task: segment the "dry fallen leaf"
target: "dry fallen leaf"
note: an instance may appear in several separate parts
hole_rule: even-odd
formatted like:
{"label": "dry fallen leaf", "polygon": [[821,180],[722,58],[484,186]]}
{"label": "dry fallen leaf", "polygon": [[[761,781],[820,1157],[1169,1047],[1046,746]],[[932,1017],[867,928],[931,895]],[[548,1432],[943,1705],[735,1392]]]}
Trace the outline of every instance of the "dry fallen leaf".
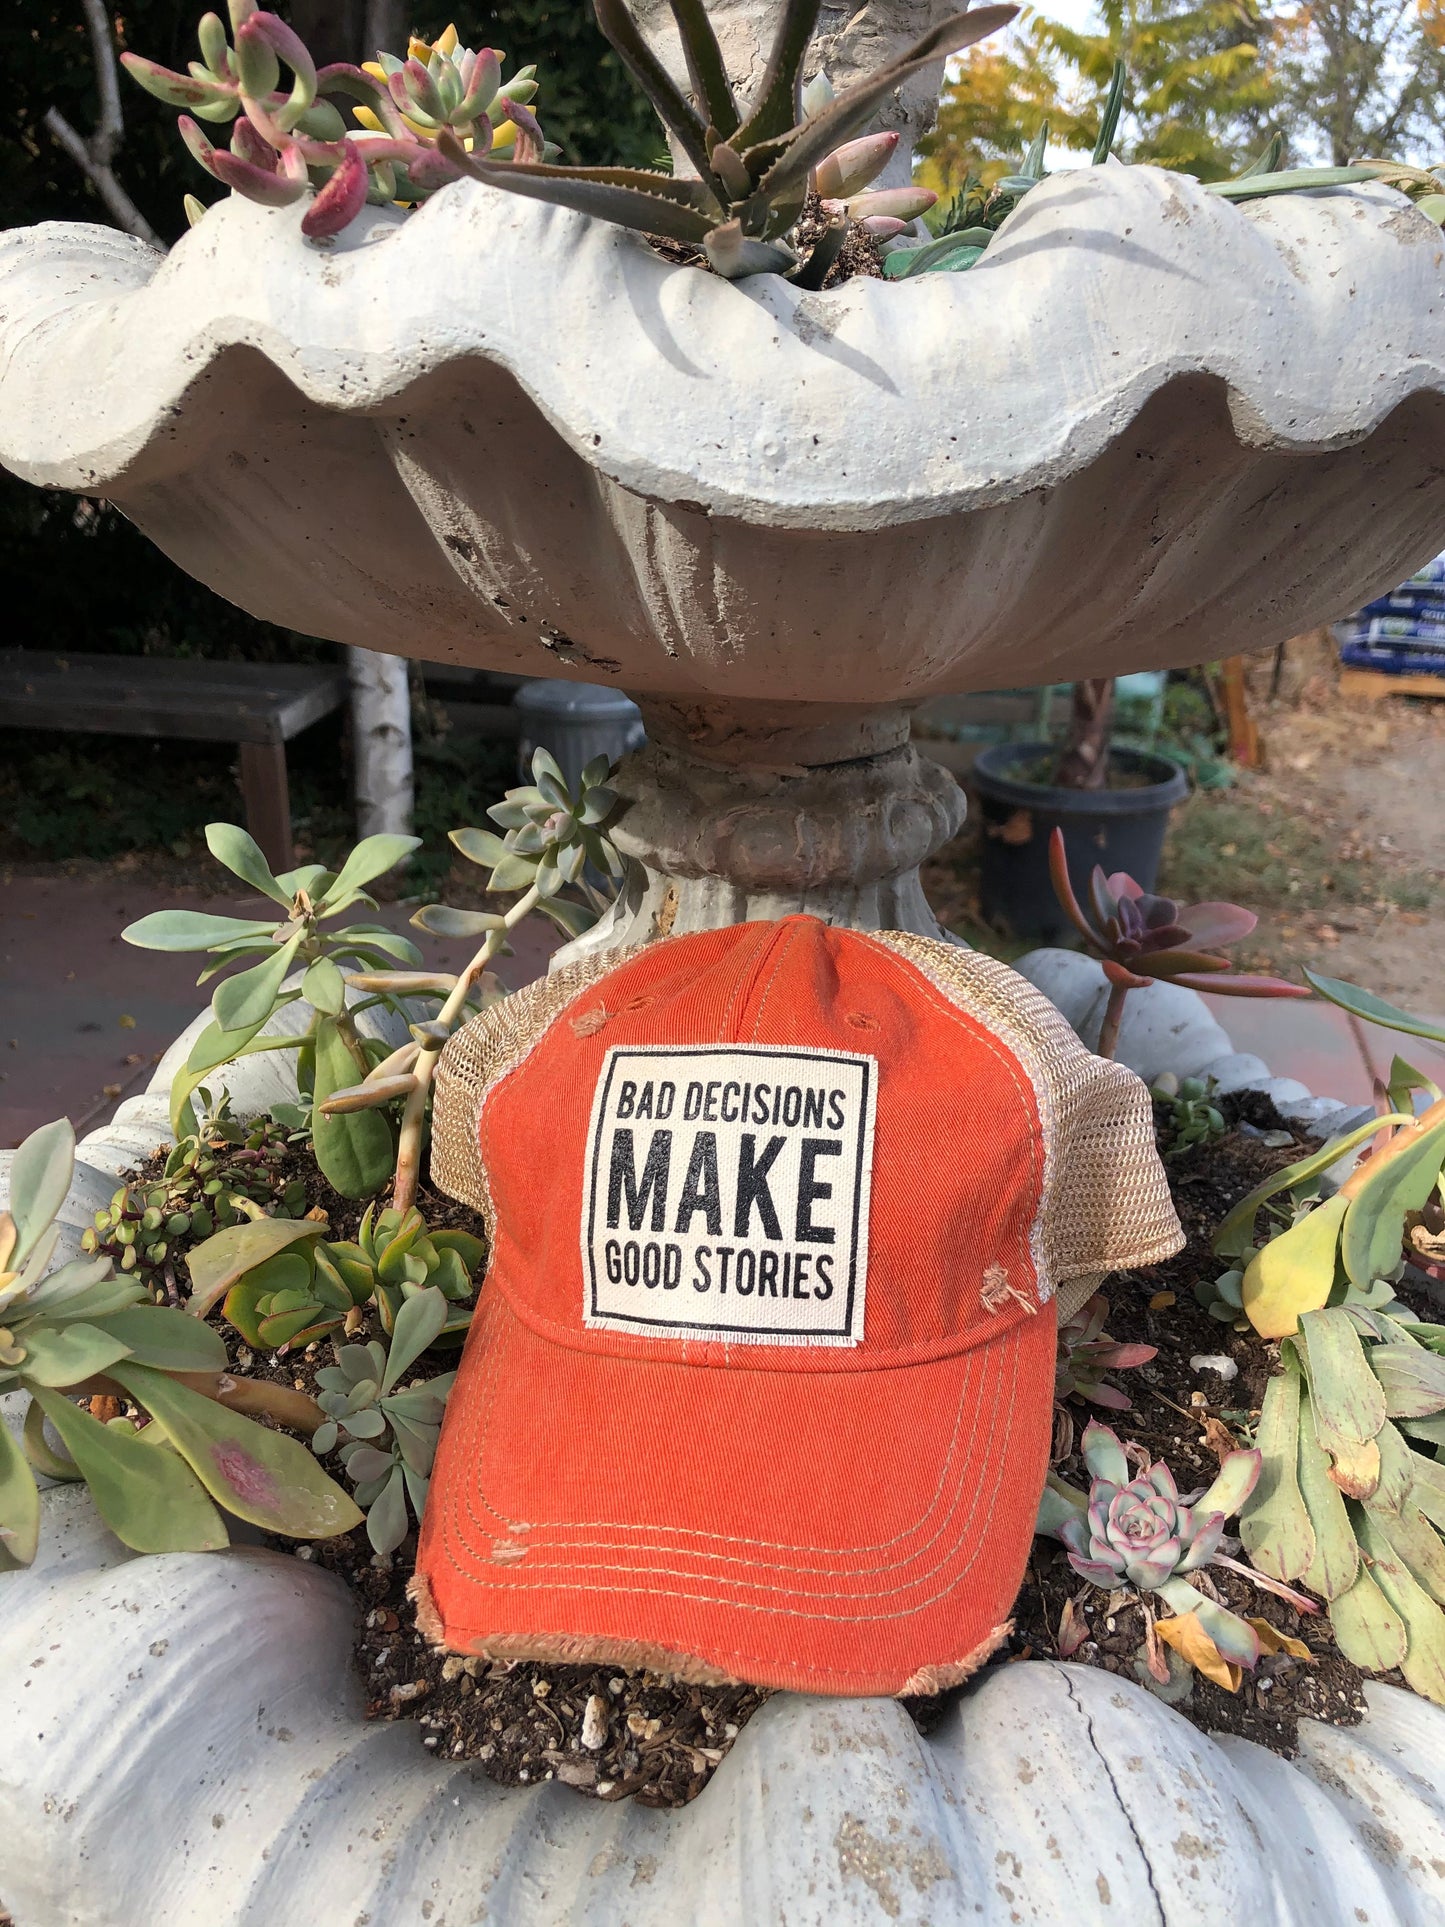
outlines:
{"label": "dry fallen leaf", "polygon": [[1161,1310],[1173,1307],[1177,1301],[1177,1295],[1171,1291],[1162,1291],[1152,1296],[1147,1303],[1150,1310]]}
{"label": "dry fallen leaf", "polygon": [[1060,1618],[1057,1637],[1058,1656],[1062,1659],[1069,1659],[1090,1636],[1090,1629],[1077,1603],[1071,1598],[1066,1600]]}
{"label": "dry fallen leaf", "polygon": [[1239,1690],[1243,1675],[1240,1666],[1226,1660],[1200,1623],[1196,1613],[1192,1612],[1158,1620],[1156,1624],[1157,1635],[1205,1677],[1232,1693]]}
{"label": "dry fallen leaf", "polygon": [[1311,1663],[1317,1663],[1317,1658],[1304,1642],[1282,1632],[1265,1619],[1251,1616],[1248,1621],[1258,1634],[1262,1651],[1268,1654],[1283,1652]]}

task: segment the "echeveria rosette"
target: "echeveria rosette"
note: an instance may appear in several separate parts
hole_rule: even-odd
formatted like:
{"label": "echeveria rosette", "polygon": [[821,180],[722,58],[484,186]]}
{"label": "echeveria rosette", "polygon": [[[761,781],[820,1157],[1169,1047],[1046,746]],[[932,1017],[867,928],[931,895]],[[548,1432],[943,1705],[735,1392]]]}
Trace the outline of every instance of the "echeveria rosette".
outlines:
{"label": "echeveria rosette", "polygon": [[[1092,1480],[1087,1497],[1054,1480],[1045,1488],[1036,1530],[1063,1543],[1071,1566],[1080,1577],[1105,1590],[1127,1587],[1157,1594],[1178,1615],[1193,1613],[1224,1659],[1248,1669],[1259,1659],[1259,1639],[1254,1627],[1191,1584],[1188,1576],[1216,1563],[1240,1570],[1221,1550],[1226,1521],[1240,1510],[1257,1483],[1262,1457],[1257,1449],[1230,1453],[1213,1484],[1200,1493],[1181,1497],[1169,1467],[1157,1461],[1133,1477],[1124,1449],[1114,1431],[1093,1420],[1083,1434],[1082,1452]],[[1291,1592],[1291,1601],[1304,1610],[1314,1610],[1313,1603]]]}
{"label": "echeveria rosette", "polygon": [[1055,1399],[1075,1397],[1116,1412],[1130,1409],[1131,1401],[1125,1392],[1101,1379],[1105,1371],[1135,1369],[1155,1358],[1158,1349],[1147,1344],[1117,1342],[1103,1329],[1109,1313],[1108,1301],[1100,1294],[1095,1294],[1059,1327],[1055,1383]]}

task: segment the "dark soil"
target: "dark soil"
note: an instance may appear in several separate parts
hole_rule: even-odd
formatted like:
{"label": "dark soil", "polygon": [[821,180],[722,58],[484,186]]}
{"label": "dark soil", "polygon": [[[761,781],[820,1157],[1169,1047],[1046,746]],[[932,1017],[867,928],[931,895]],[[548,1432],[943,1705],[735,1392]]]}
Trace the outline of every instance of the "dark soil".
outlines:
{"label": "dark soil", "polygon": [[[365,1686],[368,1717],[416,1721],[423,1745],[445,1758],[475,1760],[492,1779],[508,1786],[556,1779],[603,1799],[635,1796],[645,1804],[676,1807],[696,1797],[768,1691],[744,1686],[702,1688],[622,1668],[460,1658],[432,1650],[417,1630],[405,1590],[416,1552],[413,1535],[392,1558],[375,1556],[360,1530],[324,1544],[284,1548],[343,1577],[360,1601],[356,1664]],[[1264,1143],[1262,1134],[1289,1130],[1266,1097],[1220,1100],[1229,1128],[1225,1136],[1170,1160],[1165,1168],[1189,1243],[1163,1265],[1106,1280],[1112,1336],[1157,1346],[1157,1359],[1117,1379],[1136,1401],[1131,1412],[1098,1416],[1170,1466],[1182,1492],[1208,1485],[1222,1453],[1243,1440],[1276,1363],[1276,1348],[1211,1318],[1194,1298],[1193,1284],[1220,1271],[1208,1237],[1232,1205],[1266,1174],[1301,1155],[1313,1142],[1295,1128],[1288,1143]],[[1325,1614],[1307,1616],[1225,1569],[1208,1574],[1224,1604],[1306,1643],[1313,1657],[1268,1656],[1234,1695],[1197,1675],[1179,1710],[1203,1730],[1233,1732],[1286,1755],[1295,1751],[1300,1717],[1353,1725],[1364,1712],[1360,1673],[1334,1649]],[[1075,1578],[1062,1548],[1039,1539],[1016,1609],[1014,1631],[994,1665],[1057,1655],[1060,1615],[1071,1598],[1090,1634],[1071,1658],[1133,1679],[1144,1632],[1143,1610],[1133,1594],[1105,1595]],[[313,1345],[300,1356],[253,1357],[228,1329],[238,1371],[312,1390],[316,1369],[330,1360],[329,1344]],[[291,1153],[281,1177],[301,1176],[338,1237],[353,1236],[362,1208],[332,1192],[303,1151]],[[1076,1446],[1091,1409],[1073,1401],[1057,1415],[1055,1469],[1075,1485],[1088,1483]],[[429,1224],[483,1231],[472,1212],[424,1188],[419,1203]],[[922,1731],[929,1731],[967,1686],[941,1696],[904,1702]],[[1189,1363],[1195,1357],[1224,1358],[1237,1367],[1232,1379]],[[1160,1106],[1161,1148],[1167,1148],[1167,1112]],[[433,1369],[446,1370],[455,1359],[437,1354]]]}
{"label": "dark soil", "polygon": [[[822,284],[825,289],[832,289],[853,278],[883,278],[882,253],[876,240],[855,223],[851,224],[839,256],[829,269]],[[818,195],[810,193],[792,237],[800,256],[805,258],[827,228]],[[656,252],[675,264],[692,266],[709,273],[715,273],[702,247],[665,236],[649,236],[648,240]]]}

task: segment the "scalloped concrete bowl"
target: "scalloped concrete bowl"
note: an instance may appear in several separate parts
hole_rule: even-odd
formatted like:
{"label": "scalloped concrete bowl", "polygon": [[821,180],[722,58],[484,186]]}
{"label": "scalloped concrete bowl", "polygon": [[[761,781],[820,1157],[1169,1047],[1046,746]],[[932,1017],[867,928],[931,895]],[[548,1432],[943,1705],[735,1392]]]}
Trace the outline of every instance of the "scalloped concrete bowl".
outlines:
{"label": "scalloped concrete bowl", "polygon": [[409,217],[373,210],[335,245],[304,242],[297,211],[225,200],[165,258],[105,228],[44,225],[0,240],[0,461],[33,482],[106,494],[189,571],[253,613],[322,637],[511,670],[612,679],[643,695],[878,706],[928,694],[1191,662],[1270,641],[1354,605],[1437,551],[1445,521],[1445,314],[1441,233],[1390,189],[1337,189],[1232,207],[1185,179],[1146,167],[1058,174],[1031,195],[975,271],[803,295],[773,276],[734,285],[661,260],[635,235],[464,182]]}

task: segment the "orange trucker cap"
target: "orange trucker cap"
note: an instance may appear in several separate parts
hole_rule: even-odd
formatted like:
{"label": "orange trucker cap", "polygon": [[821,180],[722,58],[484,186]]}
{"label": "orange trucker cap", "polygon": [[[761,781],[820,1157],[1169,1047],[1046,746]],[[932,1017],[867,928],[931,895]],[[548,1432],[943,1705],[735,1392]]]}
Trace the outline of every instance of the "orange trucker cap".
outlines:
{"label": "orange trucker cap", "polygon": [[431,1157],[435,1183],[485,1214],[491,1259],[442,1428],[412,1585],[423,1632],[456,1653],[640,1666],[701,1682],[728,1680],[851,1696],[939,1691],[972,1673],[1004,1639],[1031,1543],[1051,1431],[1058,1285],[1168,1256],[1183,1242],[1154,1146],[1150,1097],[1134,1073],[1088,1054],[1051,1004],[992,958],[910,934],[861,933],[798,916],[672,938],[568,965],[489,1010],[450,1040],[438,1069]]}

